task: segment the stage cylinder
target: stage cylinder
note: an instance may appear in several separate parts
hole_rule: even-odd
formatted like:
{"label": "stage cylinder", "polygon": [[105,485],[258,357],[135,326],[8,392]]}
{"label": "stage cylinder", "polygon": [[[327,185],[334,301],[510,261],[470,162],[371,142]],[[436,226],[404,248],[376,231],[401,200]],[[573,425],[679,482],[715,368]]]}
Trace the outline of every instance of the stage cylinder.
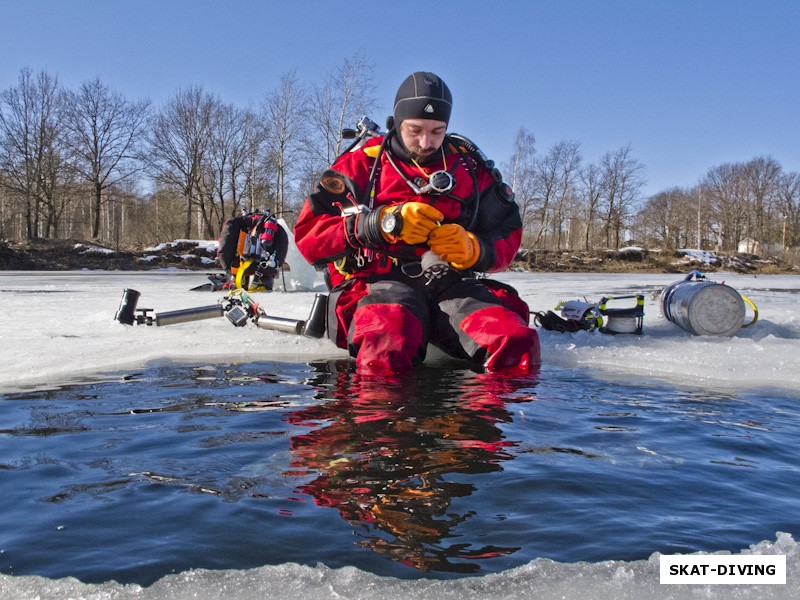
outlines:
{"label": "stage cylinder", "polygon": [[685,330],[695,335],[724,336],[734,336],[744,324],[745,304],[740,294],[734,289],[724,284],[700,280],[692,280],[693,272],[684,279],[668,286],[662,291],[660,299],[662,313],[666,318]]}

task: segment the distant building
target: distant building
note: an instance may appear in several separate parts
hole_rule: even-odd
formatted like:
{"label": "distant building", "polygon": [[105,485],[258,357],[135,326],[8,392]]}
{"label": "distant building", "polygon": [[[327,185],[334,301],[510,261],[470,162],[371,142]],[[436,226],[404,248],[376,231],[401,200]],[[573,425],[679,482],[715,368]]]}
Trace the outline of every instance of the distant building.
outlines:
{"label": "distant building", "polygon": [[762,251],[769,255],[770,254],[780,254],[783,250],[783,245],[778,243],[766,244],[763,245],[752,238],[745,238],[738,243],[738,252],[747,254],[760,255]]}
{"label": "distant building", "polygon": [[737,250],[739,253],[752,254],[754,255],[758,254],[760,244],[754,239],[749,237],[744,239],[739,242]]}

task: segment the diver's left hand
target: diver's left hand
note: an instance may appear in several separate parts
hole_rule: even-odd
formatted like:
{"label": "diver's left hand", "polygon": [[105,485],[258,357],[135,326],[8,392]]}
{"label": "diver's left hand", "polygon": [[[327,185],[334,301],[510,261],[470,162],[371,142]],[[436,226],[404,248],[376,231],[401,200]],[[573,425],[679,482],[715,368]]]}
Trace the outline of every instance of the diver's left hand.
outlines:
{"label": "diver's left hand", "polygon": [[450,263],[457,269],[469,269],[477,262],[480,256],[480,241],[471,233],[466,231],[463,226],[451,223],[443,225],[432,230],[429,235],[428,242],[430,249],[444,260]]}

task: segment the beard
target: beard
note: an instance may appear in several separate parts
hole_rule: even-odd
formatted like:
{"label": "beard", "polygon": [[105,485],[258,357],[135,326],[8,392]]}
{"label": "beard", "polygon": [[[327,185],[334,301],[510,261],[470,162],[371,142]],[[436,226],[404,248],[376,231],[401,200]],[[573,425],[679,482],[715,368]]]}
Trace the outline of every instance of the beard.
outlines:
{"label": "beard", "polygon": [[421,160],[431,156],[438,151],[439,147],[434,147],[424,148],[417,146],[415,146],[408,149],[411,157],[416,160]]}
{"label": "beard", "polygon": [[441,151],[442,145],[440,144],[432,148],[428,147],[424,148],[418,145],[410,147],[406,146],[400,134],[392,136],[390,144],[393,153],[405,162],[416,161],[423,165],[436,160],[437,153]]}

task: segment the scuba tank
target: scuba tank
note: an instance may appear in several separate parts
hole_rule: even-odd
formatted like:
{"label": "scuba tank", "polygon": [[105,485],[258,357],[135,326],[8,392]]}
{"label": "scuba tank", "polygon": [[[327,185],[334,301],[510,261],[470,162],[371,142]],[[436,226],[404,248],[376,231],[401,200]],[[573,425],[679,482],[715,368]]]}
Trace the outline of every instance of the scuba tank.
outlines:
{"label": "scuba tank", "polygon": [[[693,335],[734,336],[740,328],[752,325],[756,321],[758,314],[757,309],[753,303],[739,294],[735,289],[722,283],[709,281],[697,270],[691,272],[682,280],[672,283],[663,290],[660,296],[661,311],[666,318]],[[755,319],[744,326],[745,311],[745,301],[755,310]]]}

